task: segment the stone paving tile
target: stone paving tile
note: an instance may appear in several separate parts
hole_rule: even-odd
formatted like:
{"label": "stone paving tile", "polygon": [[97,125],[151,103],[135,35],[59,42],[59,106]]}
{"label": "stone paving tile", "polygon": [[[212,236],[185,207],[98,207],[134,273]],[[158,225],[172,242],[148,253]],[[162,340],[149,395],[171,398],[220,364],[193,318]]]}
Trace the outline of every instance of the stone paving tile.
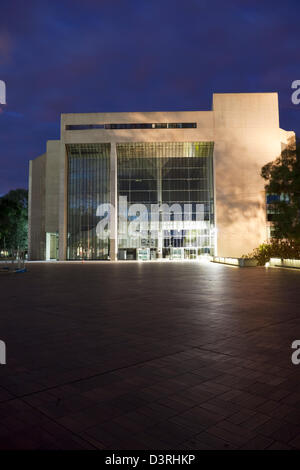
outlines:
{"label": "stone paving tile", "polygon": [[142,413],[138,410],[127,413],[119,416],[111,421],[113,426],[120,426],[128,430],[132,435],[142,432],[151,427],[164,420],[157,416],[150,416]]}
{"label": "stone paving tile", "polygon": [[256,432],[264,436],[270,437],[282,427],[283,423],[283,421],[275,418],[270,418],[270,419],[256,428]]}
{"label": "stone paving tile", "polygon": [[235,413],[231,413],[227,418],[228,421],[234,424],[238,425],[246,422],[256,416],[257,413],[253,410],[245,409],[243,409]]}
{"label": "stone paving tile", "polygon": [[[292,447],[280,442],[275,441],[275,442],[268,447],[268,450],[289,450],[296,449]],[[297,448],[299,448],[298,446]]]}
{"label": "stone paving tile", "polygon": [[256,437],[254,432],[246,430],[240,426],[233,424],[227,421],[222,421],[213,426],[209,427],[207,430],[208,433],[225,441],[238,448],[239,448],[243,445],[252,440]]}
{"label": "stone paving tile", "polygon": [[194,436],[194,431],[178,424],[173,422],[165,421],[158,424],[153,427],[147,428],[146,433],[153,437],[158,438],[168,447],[177,446],[181,444],[193,436]]}
{"label": "stone paving tile", "polygon": [[300,435],[300,425],[294,425],[289,423],[285,423],[287,424],[284,424],[278,429],[272,433],[271,437],[275,438],[273,439],[287,444],[291,441],[295,442],[299,441]]}
{"label": "stone paving tile", "polygon": [[208,432],[202,432],[193,439],[191,443],[193,447],[190,448],[194,449],[197,448],[201,449],[212,450],[233,450],[239,448],[235,445],[234,445],[227,441],[213,434],[209,434]]}
{"label": "stone paving tile", "polygon": [[255,414],[246,420],[242,423],[242,427],[246,427],[245,428],[250,430],[254,430],[263,424],[268,422],[271,418],[269,416],[259,413],[255,413]]}
{"label": "stone paving tile", "polygon": [[291,342],[300,337],[299,298],[299,272],[260,268],[233,270],[224,265],[188,263],[51,263],[29,264],[27,273],[20,277],[1,277],[1,301],[0,336],[7,344],[7,365],[0,367],[0,449],[174,449],[300,449],[300,385],[297,367],[291,364]]}
{"label": "stone paving tile", "polygon": [[290,441],[289,440],[289,444],[293,447],[297,449],[300,449],[300,434],[296,434],[298,435]]}
{"label": "stone paving tile", "polygon": [[1,388],[0,389],[0,402],[5,402],[9,400],[10,399],[14,398],[14,395],[6,390]]}
{"label": "stone paving tile", "polygon": [[157,403],[152,403],[148,405],[143,407],[141,407],[137,410],[148,418],[152,418],[157,420],[158,421],[169,419],[169,418],[178,414],[178,411],[174,409],[164,405]]}
{"label": "stone paving tile", "polygon": [[204,409],[205,410],[210,411],[214,413],[223,419],[231,417],[232,415],[236,413],[236,411],[233,411],[232,407],[228,407],[228,408],[224,406],[218,402],[213,399],[206,402],[200,404],[200,408]]}
{"label": "stone paving tile", "polygon": [[176,395],[176,394],[164,398],[160,400],[156,403],[166,406],[171,409],[178,413],[183,412],[196,406],[195,403],[188,398],[183,395]]}
{"label": "stone paving tile", "polygon": [[274,441],[272,439],[261,436],[257,436],[240,447],[240,449],[245,450],[262,450],[269,449],[272,444],[273,446]]}

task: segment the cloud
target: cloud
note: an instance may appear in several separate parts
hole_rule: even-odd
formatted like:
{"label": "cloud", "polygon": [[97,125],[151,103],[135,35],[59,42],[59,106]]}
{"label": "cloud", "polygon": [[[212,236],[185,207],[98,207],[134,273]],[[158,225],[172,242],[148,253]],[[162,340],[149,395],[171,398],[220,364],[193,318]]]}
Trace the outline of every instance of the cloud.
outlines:
{"label": "cloud", "polygon": [[13,9],[9,3],[1,5],[0,30],[0,76],[7,84],[7,106],[0,115],[0,165],[8,171],[0,183],[0,192],[22,181],[26,185],[28,160],[43,152],[46,140],[59,138],[59,117],[61,112],[94,112],[210,109],[213,92],[238,92],[279,91],[282,128],[300,130],[299,113],[291,109],[290,86],[292,81],[299,78],[297,61],[300,32],[298,25],[300,5],[296,0],[274,6],[271,1],[246,0],[242,2],[235,0],[222,1],[174,0],[143,2],[136,0],[115,0],[111,2],[96,0],[29,1],[15,0]]}
{"label": "cloud", "polygon": [[11,35],[6,32],[0,32],[0,65],[2,65],[8,63],[12,58],[13,45],[13,41]]}

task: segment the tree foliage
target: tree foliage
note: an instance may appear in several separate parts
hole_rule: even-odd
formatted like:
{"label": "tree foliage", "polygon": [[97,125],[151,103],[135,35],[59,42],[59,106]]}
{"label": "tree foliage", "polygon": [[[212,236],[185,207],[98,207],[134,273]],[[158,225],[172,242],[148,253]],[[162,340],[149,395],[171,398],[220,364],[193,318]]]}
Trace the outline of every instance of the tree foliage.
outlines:
{"label": "tree foliage", "polygon": [[267,164],[262,168],[261,175],[267,182],[265,186],[267,194],[273,197],[269,207],[272,211],[272,221],[274,229],[273,238],[284,240],[300,240],[300,143],[291,142],[276,160]]}
{"label": "tree foliage", "polygon": [[261,244],[258,248],[254,249],[252,253],[242,256],[248,258],[254,258],[259,266],[263,266],[272,258],[295,259],[300,259],[300,241],[288,240],[283,240],[273,239],[269,241],[271,242]]}
{"label": "tree foliage", "polygon": [[24,189],[15,189],[17,190],[12,190],[8,193],[0,198],[0,246],[1,250],[5,250],[11,253],[15,252],[24,251],[27,249],[28,218],[28,192]]}

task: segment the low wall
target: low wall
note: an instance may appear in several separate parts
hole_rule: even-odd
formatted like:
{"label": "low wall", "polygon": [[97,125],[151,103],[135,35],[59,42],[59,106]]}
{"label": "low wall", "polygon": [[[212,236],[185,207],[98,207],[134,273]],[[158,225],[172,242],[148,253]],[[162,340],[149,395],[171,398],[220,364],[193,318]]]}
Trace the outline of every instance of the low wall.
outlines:
{"label": "low wall", "polygon": [[292,259],[285,259],[275,258],[271,258],[269,264],[270,262],[270,266],[280,267],[295,268],[300,269],[300,260]]}
{"label": "low wall", "polygon": [[226,264],[239,267],[252,267],[257,265],[257,261],[255,259],[249,258],[240,258],[220,257],[213,257],[212,262],[223,264]]}

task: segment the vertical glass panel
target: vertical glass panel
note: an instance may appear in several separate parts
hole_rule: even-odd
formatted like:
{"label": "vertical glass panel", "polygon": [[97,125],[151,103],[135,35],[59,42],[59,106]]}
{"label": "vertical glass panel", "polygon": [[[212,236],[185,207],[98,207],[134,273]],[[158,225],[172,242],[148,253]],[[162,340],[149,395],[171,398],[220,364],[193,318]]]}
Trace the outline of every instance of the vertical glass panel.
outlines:
{"label": "vertical glass panel", "polygon": [[[185,220],[189,222],[189,228],[174,236],[171,230],[163,230],[163,256],[169,256],[173,250],[177,257],[184,257],[193,258],[205,253],[214,254],[214,208],[213,199],[214,195],[213,182],[213,142],[144,142],[142,143],[127,143],[117,144],[118,182],[118,196],[126,196],[128,207],[133,204],[145,204],[150,215],[151,204],[169,204],[167,205],[180,204],[183,213],[184,204],[191,204],[192,209]],[[140,249],[151,248],[151,258],[155,258],[155,252],[158,247],[158,241],[152,237],[149,229],[148,236],[134,237],[120,233],[118,244],[120,258],[126,259],[126,251],[138,259]],[[204,209],[204,220],[196,221],[196,204],[202,204]],[[182,252],[179,256],[179,252],[175,248],[182,248]],[[131,223],[128,217],[127,224]],[[132,250],[136,250],[134,255]]]}
{"label": "vertical glass panel", "polygon": [[67,145],[68,165],[68,224],[67,247],[67,258],[70,260],[79,260],[84,259],[93,260],[108,259],[109,255],[109,239],[103,240],[98,238],[96,232],[96,227],[101,218],[96,215],[98,205],[110,202],[110,144],[71,144]]}

